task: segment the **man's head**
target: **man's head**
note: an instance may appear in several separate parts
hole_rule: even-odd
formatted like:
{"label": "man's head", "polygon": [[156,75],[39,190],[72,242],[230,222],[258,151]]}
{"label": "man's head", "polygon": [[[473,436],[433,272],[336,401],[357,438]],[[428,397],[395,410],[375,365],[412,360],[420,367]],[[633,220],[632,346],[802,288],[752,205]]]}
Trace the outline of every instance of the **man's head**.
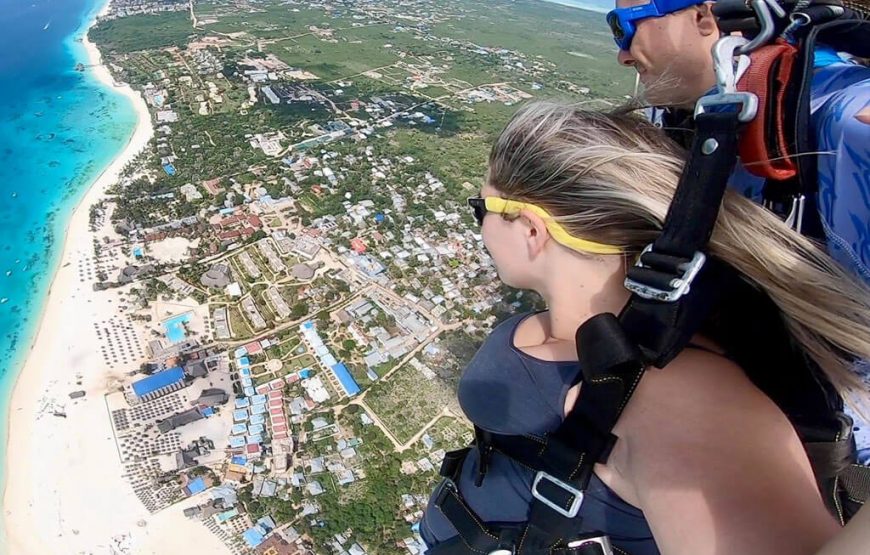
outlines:
{"label": "man's head", "polygon": [[616,0],[616,9],[610,12],[607,18],[620,50],[617,58],[621,64],[635,67],[644,86],[646,99],[651,104],[663,106],[690,106],[716,83],[711,51],[720,33],[709,2],[693,4],[696,0]]}

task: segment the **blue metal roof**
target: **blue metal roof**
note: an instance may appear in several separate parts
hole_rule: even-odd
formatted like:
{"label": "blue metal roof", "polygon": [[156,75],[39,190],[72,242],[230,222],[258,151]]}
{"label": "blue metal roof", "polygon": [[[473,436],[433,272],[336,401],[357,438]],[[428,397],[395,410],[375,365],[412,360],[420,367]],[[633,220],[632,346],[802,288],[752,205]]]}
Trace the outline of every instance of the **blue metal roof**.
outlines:
{"label": "blue metal roof", "polygon": [[275,529],[277,526],[274,520],[271,516],[267,515],[262,517],[257,521],[256,525],[259,529],[264,530],[266,534]]}
{"label": "blue metal roof", "polygon": [[361,390],[359,386],[346,367],[343,363],[337,363],[331,367],[338,378],[343,388],[348,396],[353,396],[359,393]]}
{"label": "blue metal roof", "polygon": [[181,381],[184,379],[184,371],[180,366],[159,372],[133,383],[132,388],[137,397],[142,397],[148,394]]}
{"label": "blue metal roof", "polygon": [[189,492],[189,495],[194,495],[203,491],[207,488],[202,477],[198,477],[190,482],[186,487]]}
{"label": "blue metal roof", "polygon": [[247,545],[252,548],[255,548],[261,544],[265,539],[262,533],[255,529],[256,528],[252,528],[245,531],[242,536]]}

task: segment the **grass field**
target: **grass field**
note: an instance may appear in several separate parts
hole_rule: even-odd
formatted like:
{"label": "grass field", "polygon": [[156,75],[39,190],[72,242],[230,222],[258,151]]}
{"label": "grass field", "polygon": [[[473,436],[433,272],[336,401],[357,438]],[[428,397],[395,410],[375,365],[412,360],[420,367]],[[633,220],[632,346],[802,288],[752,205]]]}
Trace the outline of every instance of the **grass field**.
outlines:
{"label": "grass field", "polygon": [[455,396],[454,391],[439,379],[428,379],[410,364],[406,364],[395,372],[384,381],[380,381],[373,385],[365,399],[366,403],[377,415],[400,442],[406,442],[445,407]]}
{"label": "grass field", "polygon": [[268,50],[290,66],[302,67],[326,81],[352,77],[366,71],[395,63],[398,58],[391,50],[382,48],[383,45],[371,40],[360,40],[353,37],[339,36],[334,43],[309,35],[290,41],[284,41],[269,45]]}

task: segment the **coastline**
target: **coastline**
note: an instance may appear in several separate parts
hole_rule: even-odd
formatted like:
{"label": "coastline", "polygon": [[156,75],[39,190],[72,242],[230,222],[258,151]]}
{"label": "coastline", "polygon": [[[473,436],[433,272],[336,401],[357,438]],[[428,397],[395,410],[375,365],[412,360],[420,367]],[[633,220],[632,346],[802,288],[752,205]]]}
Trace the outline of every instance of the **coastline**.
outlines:
{"label": "coastline", "polygon": [[[36,507],[40,488],[49,489],[52,485],[35,474],[25,455],[45,451],[46,444],[58,440],[52,430],[47,434],[37,424],[47,388],[72,378],[63,366],[51,365],[59,349],[69,350],[68,344],[78,342],[81,322],[69,322],[69,314],[82,314],[77,310],[70,311],[71,305],[87,303],[89,284],[77,282],[74,260],[91,249],[91,235],[89,231],[89,208],[103,197],[107,189],[116,182],[124,166],[145,148],[153,135],[150,113],[141,96],[128,86],[116,86],[95,45],[89,41],[86,30],[82,43],[87,53],[91,74],[103,85],[125,96],[136,110],[138,122],[126,145],[88,188],[68,220],[63,238],[63,247],[40,315],[37,330],[23,365],[18,373],[8,406],[8,427],[6,457],[6,488],[3,503],[8,553],[62,552],[43,542],[63,534],[63,530],[46,530],[44,521],[37,525],[36,514],[27,514]],[[102,398],[94,398],[83,404],[102,402]],[[105,13],[109,6],[108,1],[99,14]]]}
{"label": "coastline", "polygon": [[[17,554],[60,553],[175,553],[197,544],[219,554],[225,552],[224,545],[203,526],[182,518],[179,505],[151,516],[124,479],[104,394],[115,389],[128,368],[107,370],[100,354],[101,343],[93,331],[98,324],[120,316],[118,291],[94,292],[90,280],[80,279],[81,265],[94,263],[92,241],[99,237],[89,230],[89,210],[117,180],[124,166],[146,147],[154,133],[150,112],[141,95],[127,85],[116,85],[96,46],[87,39],[88,30],[109,8],[108,1],[75,36],[81,36],[91,75],[106,87],[126,97],[136,111],[138,122],[124,148],[90,185],[69,218],[63,236],[63,246],[39,317],[37,330],[17,377],[9,402],[4,504],[5,552]],[[86,391],[86,397],[72,402],[67,395],[74,390]],[[60,405],[67,416],[62,419],[51,413]]]}

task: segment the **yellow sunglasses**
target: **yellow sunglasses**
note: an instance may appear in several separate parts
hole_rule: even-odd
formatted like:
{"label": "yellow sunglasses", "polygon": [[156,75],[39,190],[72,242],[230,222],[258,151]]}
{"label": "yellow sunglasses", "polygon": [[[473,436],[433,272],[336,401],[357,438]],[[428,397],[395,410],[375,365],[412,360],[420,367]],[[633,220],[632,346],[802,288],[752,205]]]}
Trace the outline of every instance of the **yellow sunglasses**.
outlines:
{"label": "yellow sunglasses", "polygon": [[486,212],[501,214],[515,214],[524,209],[528,210],[542,218],[549,232],[558,243],[570,249],[593,254],[620,254],[624,251],[619,247],[586,240],[572,236],[568,231],[545,210],[533,204],[497,197],[471,197],[467,199],[467,204],[473,209],[475,218],[481,226]]}

